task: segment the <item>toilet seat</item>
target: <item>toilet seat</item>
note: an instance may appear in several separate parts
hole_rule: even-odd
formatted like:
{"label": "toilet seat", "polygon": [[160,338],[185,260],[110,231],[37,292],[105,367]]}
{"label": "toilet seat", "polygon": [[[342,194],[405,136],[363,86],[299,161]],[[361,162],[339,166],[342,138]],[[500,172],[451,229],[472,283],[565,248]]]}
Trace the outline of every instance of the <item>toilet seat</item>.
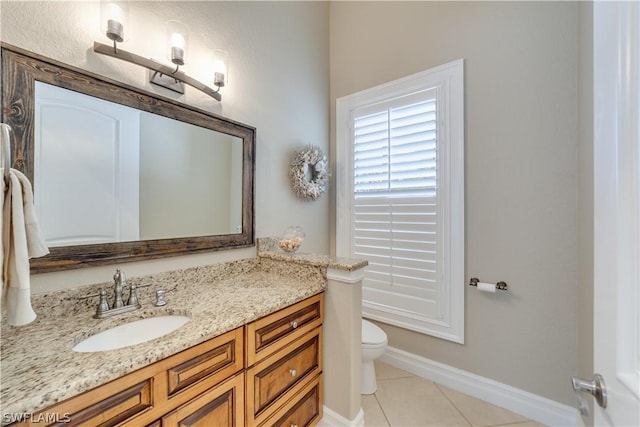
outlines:
{"label": "toilet seat", "polygon": [[375,346],[386,345],[387,341],[387,337],[384,331],[380,328],[374,324],[366,320],[362,319],[362,334],[361,341],[363,345],[368,346]]}

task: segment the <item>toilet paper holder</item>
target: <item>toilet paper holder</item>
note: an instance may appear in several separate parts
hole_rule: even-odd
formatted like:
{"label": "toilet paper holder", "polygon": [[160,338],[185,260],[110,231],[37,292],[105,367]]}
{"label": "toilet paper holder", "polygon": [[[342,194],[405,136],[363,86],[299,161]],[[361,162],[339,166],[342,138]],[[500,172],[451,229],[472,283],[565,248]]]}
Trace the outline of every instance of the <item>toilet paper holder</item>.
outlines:
{"label": "toilet paper holder", "polygon": [[[496,289],[499,290],[508,290],[508,288],[507,283],[503,281],[500,281],[496,283]],[[475,278],[470,278],[469,286],[477,286],[480,281],[479,279],[474,277]]]}

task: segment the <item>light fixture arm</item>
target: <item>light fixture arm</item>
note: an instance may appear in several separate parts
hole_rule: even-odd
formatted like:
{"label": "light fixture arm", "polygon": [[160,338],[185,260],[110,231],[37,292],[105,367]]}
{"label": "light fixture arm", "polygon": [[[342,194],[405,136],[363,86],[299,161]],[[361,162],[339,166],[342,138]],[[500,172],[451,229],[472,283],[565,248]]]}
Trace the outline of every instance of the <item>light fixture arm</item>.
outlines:
{"label": "light fixture arm", "polygon": [[151,59],[144,58],[138,55],[120,49],[114,50],[113,46],[107,45],[94,41],[93,52],[113,57],[138,65],[165,75],[169,75],[173,78],[197,89],[203,92],[221,102],[221,94],[219,93],[220,87],[215,91],[204,84],[187,75],[182,71],[177,70]]}

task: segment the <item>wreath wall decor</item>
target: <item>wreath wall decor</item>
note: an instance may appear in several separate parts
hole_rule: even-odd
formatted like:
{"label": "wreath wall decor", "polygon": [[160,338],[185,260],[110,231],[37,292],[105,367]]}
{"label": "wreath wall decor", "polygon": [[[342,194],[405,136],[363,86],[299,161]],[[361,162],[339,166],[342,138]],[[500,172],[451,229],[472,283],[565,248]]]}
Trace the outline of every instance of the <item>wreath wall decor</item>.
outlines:
{"label": "wreath wall decor", "polygon": [[296,152],[290,165],[289,176],[292,187],[297,196],[309,200],[316,200],[326,191],[329,175],[327,158],[319,147],[310,145]]}

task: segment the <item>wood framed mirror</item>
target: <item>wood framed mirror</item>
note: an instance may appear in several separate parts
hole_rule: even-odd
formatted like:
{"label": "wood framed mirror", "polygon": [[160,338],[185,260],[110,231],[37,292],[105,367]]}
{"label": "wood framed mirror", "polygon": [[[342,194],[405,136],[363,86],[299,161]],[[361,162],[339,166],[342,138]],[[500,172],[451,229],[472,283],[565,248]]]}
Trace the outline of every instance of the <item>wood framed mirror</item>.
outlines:
{"label": "wood framed mirror", "polygon": [[11,149],[12,167],[23,172],[33,184],[36,209],[41,230],[50,249],[49,256],[30,260],[32,273],[53,271],[252,246],[255,242],[254,219],[255,128],[112,80],[3,43],[2,48],[2,121],[12,127],[14,136]]}

